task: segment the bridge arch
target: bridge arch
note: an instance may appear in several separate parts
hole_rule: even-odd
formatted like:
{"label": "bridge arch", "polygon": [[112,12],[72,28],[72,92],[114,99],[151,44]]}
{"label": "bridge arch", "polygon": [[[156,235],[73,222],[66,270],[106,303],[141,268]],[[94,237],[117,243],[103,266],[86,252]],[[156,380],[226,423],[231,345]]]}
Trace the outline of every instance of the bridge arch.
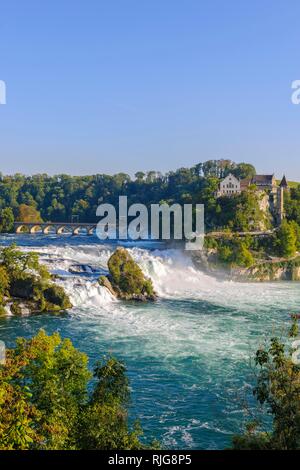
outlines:
{"label": "bridge arch", "polygon": [[96,224],[91,223],[87,223],[53,222],[20,222],[14,222],[15,233],[28,233],[33,234],[39,232],[45,234],[53,233],[58,234],[63,234],[78,235],[80,234],[93,235],[96,229]]}
{"label": "bridge arch", "polygon": [[56,233],[59,234],[63,234],[65,232],[65,228],[67,228],[63,225],[61,226],[60,226],[56,229]]}
{"label": "bridge arch", "polygon": [[35,233],[39,231],[42,231],[42,226],[37,224],[34,224],[36,225],[31,225],[33,226],[29,227],[29,231],[31,234]]}
{"label": "bridge arch", "polygon": [[24,232],[26,233],[27,232],[28,234],[29,230],[29,229],[27,225],[21,225],[23,224],[19,225],[16,228],[16,233],[24,233]]}
{"label": "bridge arch", "polygon": [[57,230],[56,227],[51,224],[52,225],[47,225],[43,226],[43,234],[56,233]]}

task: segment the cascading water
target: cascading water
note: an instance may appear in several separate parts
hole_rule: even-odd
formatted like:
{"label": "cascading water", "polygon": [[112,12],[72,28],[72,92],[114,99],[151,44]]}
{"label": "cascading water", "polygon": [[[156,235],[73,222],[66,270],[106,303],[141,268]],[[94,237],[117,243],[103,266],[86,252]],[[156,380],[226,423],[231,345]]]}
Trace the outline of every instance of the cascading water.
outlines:
{"label": "cascading water", "polygon": [[[231,281],[217,279],[202,272],[194,266],[191,256],[186,252],[175,249],[154,250],[136,247],[126,248],[148,277],[152,279],[155,288],[159,296],[167,299],[180,298],[195,300],[201,299],[225,306],[238,307],[245,306],[256,309],[264,308],[275,303],[279,307],[283,307],[290,301],[297,309],[298,297],[293,304],[290,294],[296,285],[285,283],[238,283]],[[107,303],[106,289],[96,288],[97,282],[80,281],[78,276],[72,276],[69,271],[70,267],[76,264],[87,267],[81,274],[93,274],[88,268],[93,267],[95,281],[99,276],[99,274],[107,272],[107,262],[115,248],[107,244],[86,245],[80,244],[76,246],[61,246],[57,245],[36,248],[30,247],[22,249],[35,250],[40,254],[40,260],[45,263],[52,272],[69,278],[65,284],[70,295],[74,295],[74,301],[76,306],[76,291],[87,290],[87,296],[83,297],[86,301],[90,290],[90,297],[103,297]],[[79,296],[78,303],[82,303]],[[101,304],[99,298],[97,304]]]}
{"label": "cascading water", "polygon": [[151,277],[159,297],[158,302],[143,304],[117,301],[96,281],[100,274],[106,272],[108,259],[117,244],[102,243],[91,237],[21,236],[15,237],[0,237],[0,243],[4,245],[16,241],[23,249],[38,251],[42,262],[61,277],[58,282],[62,283],[70,295],[74,308],[64,315],[45,314],[25,317],[12,316],[0,319],[0,338],[11,345],[17,336],[32,336],[41,326],[49,333],[58,330],[63,336],[71,338],[75,345],[87,353],[91,360],[91,364],[103,354],[111,352],[126,362],[133,391],[131,417],[139,417],[147,438],[157,437],[165,446],[179,448],[223,448],[229,445],[231,435],[241,430],[245,417],[242,403],[246,395],[251,398],[251,384],[253,379],[249,367],[249,358],[266,335],[270,335],[288,325],[289,313],[300,309],[300,292],[298,284],[288,283],[266,284],[242,284],[214,279],[196,269],[187,253],[155,246],[150,243],[127,243],[126,246],[147,276]]}

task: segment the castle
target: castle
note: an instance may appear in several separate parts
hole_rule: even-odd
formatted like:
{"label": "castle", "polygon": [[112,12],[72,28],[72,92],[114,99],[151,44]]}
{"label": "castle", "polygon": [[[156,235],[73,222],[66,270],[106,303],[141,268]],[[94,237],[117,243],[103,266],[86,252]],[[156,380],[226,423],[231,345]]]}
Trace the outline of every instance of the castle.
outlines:
{"label": "castle", "polygon": [[216,197],[230,197],[245,191],[254,184],[257,192],[264,193],[266,197],[262,199],[262,209],[266,210],[268,208],[272,213],[278,224],[280,224],[285,217],[284,206],[284,197],[285,191],[290,190],[285,175],[278,186],[274,173],[273,175],[256,175],[251,178],[240,180],[231,173],[230,173],[219,183],[219,188],[216,194]]}

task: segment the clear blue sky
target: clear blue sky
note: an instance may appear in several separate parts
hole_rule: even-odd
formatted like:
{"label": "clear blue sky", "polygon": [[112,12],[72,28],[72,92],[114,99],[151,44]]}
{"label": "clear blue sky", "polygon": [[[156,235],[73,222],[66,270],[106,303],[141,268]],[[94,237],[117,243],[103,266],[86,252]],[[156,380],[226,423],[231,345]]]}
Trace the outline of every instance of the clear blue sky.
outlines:
{"label": "clear blue sky", "polygon": [[299,0],[91,0],[10,0],[0,4],[0,79],[7,83],[7,104],[0,107],[0,170],[4,173],[23,172],[27,174],[40,172],[82,174],[125,171],[132,174],[139,169],[164,171],[194,164],[212,158],[230,158],[236,161],[247,161],[256,165],[258,172],[276,173],[280,177],[284,171],[289,178],[300,180],[300,106],[291,104],[291,82],[300,78],[300,4]]}

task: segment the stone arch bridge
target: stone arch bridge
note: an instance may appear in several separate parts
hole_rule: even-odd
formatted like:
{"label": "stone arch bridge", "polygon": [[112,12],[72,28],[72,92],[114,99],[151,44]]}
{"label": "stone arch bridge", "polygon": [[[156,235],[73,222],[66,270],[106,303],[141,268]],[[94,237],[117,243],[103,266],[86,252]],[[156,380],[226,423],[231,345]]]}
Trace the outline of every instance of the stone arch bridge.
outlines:
{"label": "stone arch bridge", "polygon": [[58,234],[68,234],[77,235],[82,234],[93,235],[96,231],[97,223],[64,223],[54,222],[42,223],[38,222],[34,223],[18,222],[14,222],[14,229],[16,234],[25,233],[33,234],[38,233],[49,234],[53,233]]}

